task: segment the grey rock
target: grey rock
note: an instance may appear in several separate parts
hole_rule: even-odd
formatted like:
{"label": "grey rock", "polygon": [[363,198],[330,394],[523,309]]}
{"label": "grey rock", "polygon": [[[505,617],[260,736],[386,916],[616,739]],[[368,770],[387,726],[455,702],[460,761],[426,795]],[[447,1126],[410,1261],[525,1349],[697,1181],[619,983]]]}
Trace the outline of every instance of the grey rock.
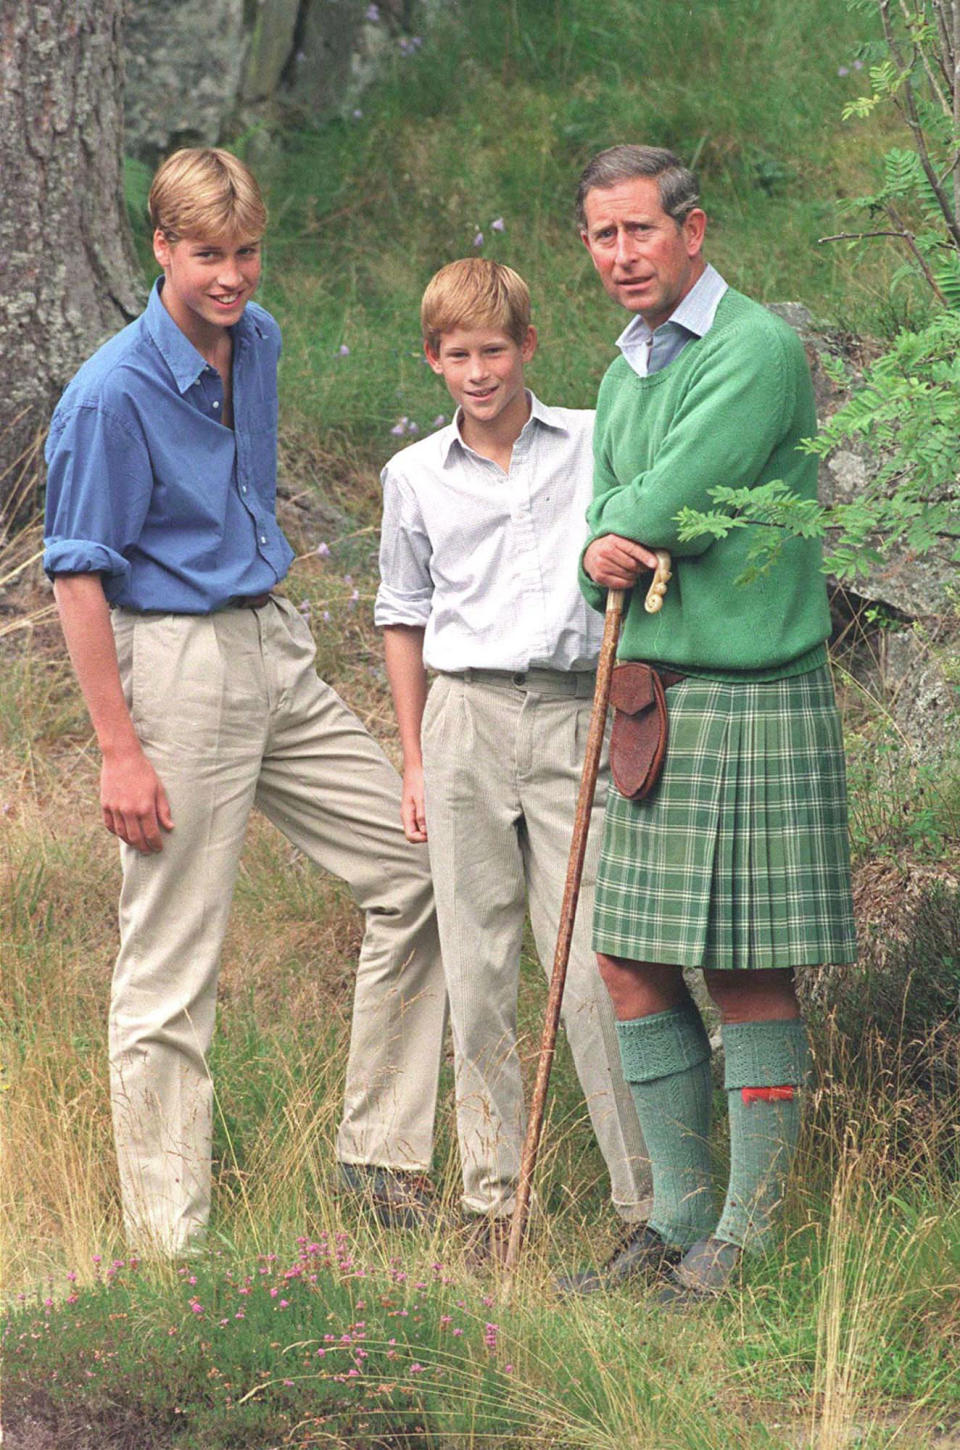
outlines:
{"label": "grey rock", "polygon": [[[412,24],[413,7],[409,0],[380,0],[374,20],[368,0],[167,0],[135,0],[129,5],[125,33],[125,142],[127,152],[151,164],[176,145],[216,144],[227,134],[319,119],[351,110],[378,76]],[[450,6],[450,0],[424,0],[417,8],[419,28],[426,29]]]}
{"label": "grey rock", "polygon": [[161,4],[140,0],[129,7],[125,32],[125,78],[124,102],[127,151],[151,159],[178,144],[214,144],[220,137],[224,122],[236,105],[249,43],[242,0],[182,0]]}
{"label": "grey rock", "polygon": [[[883,562],[859,577],[853,587],[860,600],[882,605],[907,619],[929,618],[951,612],[960,575],[949,546],[944,543],[917,560],[908,549],[890,548]],[[795,329],[804,343],[811,366],[818,417],[822,425],[850,395],[831,379],[821,363],[825,357],[842,358],[856,382],[864,363],[876,353],[876,347],[852,335],[818,325],[807,308],[798,302],[771,303],[770,309]],[[878,469],[878,456],[865,442],[847,443],[821,461],[819,472],[819,497],[825,505],[849,503],[863,491]]]}
{"label": "grey rock", "polygon": [[958,663],[955,650],[937,647],[922,630],[903,630],[884,634],[880,656],[880,672],[894,720],[903,734],[914,760],[942,761],[956,740],[960,723],[960,687],[957,677],[950,678]]}

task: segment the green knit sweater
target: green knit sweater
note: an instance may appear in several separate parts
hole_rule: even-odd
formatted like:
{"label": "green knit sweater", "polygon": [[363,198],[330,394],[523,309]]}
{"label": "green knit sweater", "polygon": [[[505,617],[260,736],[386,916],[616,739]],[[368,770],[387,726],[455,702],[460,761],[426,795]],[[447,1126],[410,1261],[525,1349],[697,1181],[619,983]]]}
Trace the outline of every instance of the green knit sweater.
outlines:
{"label": "green knit sweater", "polygon": [[[709,491],[718,485],[753,486],[780,479],[803,498],[816,498],[817,460],[796,450],[800,440],[816,433],[816,420],[809,368],[801,341],[781,319],[741,294],[729,289],[720,301],[713,326],[705,336],[689,343],[672,363],[648,377],[639,377],[622,356],[609,367],[600,389],[596,415],[594,497],[587,514],[591,540],[611,532],[672,553],[674,570],[660,614],[648,615],[642,607],[650,576],[643,573],[628,599],[618,653],[621,658],[661,663],[711,679],[772,679],[801,673],[823,664],[830,623],[819,541],[790,539],[772,570],[748,584],[735,583],[744,568],[753,530],[736,528],[722,541],[704,537],[681,543],[675,518],[683,504],[704,510],[714,507]],[[591,606],[603,611],[607,592],[588,578],[581,567],[581,587]]]}

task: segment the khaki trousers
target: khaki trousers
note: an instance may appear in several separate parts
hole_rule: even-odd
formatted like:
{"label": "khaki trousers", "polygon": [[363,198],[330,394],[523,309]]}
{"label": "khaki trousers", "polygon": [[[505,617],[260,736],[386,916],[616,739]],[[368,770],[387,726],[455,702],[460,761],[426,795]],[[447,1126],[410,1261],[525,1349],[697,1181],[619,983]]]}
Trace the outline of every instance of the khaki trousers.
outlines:
{"label": "khaki trousers", "polygon": [[398,778],[381,750],[331,688],[316,677],[311,632],[288,601],[275,597],[260,610],[232,609],[206,616],[112,614],[121,675],[136,731],[169,796],[174,824],[159,854],[146,856],[122,845],[121,942],[109,1011],[112,1105],[126,1228],[132,1244],[174,1254],[188,1247],[209,1219],[213,1091],[206,1059],[212,1038],[219,961],[247,819],[255,804],[311,859],[347,882],[367,921],[358,967],[344,1109],[336,1147],[341,1161],[420,1169],[429,1166],[445,1013],[445,997],[426,851],[405,841],[400,824]]}
{"label": "khaki trousers", "polygon": [[[592,676],[543,671],[499,678],[492,671],[438,676],[427,700],[422,730],[427,826],[455,1051],[458,1127],[464,1186],[463,1205],[469,1212],[510,1213],[524,1133],[524,1112],[517,1044],[517,996],[522,936],[527,905],[538,954],[547,972],[552,966],[593,693]],[[605,804],[606,762],[595,802],[564,997],[563,1021],[596,1136],[609,1170],[614,1207],[625,1220],[641,1219],[649,1207],[649,1165],[632,1099],[623,1078],[613,1014],[590,943],[593,893]]]}

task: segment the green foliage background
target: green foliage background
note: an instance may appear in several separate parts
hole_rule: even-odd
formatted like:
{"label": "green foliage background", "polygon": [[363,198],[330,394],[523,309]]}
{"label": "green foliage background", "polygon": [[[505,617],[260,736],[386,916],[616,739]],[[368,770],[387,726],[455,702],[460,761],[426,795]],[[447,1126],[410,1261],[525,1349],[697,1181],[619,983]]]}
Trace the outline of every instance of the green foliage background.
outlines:
{"label": "green foliage background", "polygon": [[543,346],[530,376],[541,395],[574,406],[590,405],[622,320],[601,293],[575,229],[573,200],[579,169],[596,149],[627,138],[671,146],[699,168],[710,222],[708,253],[731,283],[764,300],[802,299],[817,316],[871,330],[889,330],[914,304],[906,294],[891,304],[887,283],[898,259],[881,245],[853,265],[843,248],[817,245],[817,237],[837,230],[836,199],[873,187],[869,151],[885,121],[840,123],[841,110],[858,92],[855,58],[871,19],[819,0],[664,3],[648,7],[621,0],[599,7],[587,0],[503,0],[451,8],[412,56],[396,55],[390,74],[362,103],[361,111],[285,138],[281,148],[263,150],[255,133],[238,141],[268,184],[273,219],[263,297],[285,327],[284,398],[287,411],[387,452],[390,426],[403,414],[425,427],[444,406],[438,385],[419,362],[418,305],[423,286],[437,266],[478,249],[516,266],[531,286]]}

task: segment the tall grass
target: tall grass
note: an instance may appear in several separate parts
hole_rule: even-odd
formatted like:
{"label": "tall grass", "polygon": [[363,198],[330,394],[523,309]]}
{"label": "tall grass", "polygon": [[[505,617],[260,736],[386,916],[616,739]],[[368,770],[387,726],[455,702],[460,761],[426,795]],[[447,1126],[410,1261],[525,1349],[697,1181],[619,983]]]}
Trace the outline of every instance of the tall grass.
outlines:
{"label": "tall grass", "polygon": [[[104,1446],[251,1447],[339,1444],[373,1450],[390,1433],[407,1446],[551,1445],[598,1450],[782,1450],[795,1445],[840,1450],[857,1426],[864,1445],[935,1446],[937,1425],[960,1413],[958,1306],[960,1223],[953,1127],[960,1104],[942,1097],[919,1142],[901,1131],[916,1089],[887,1040],[864,1078],[864,1042],[852,1056],[847,1033],[821,1052],[821,1081],[785,1214],[783,1243],[769,1259],[749,1266],[739,1295],[687,1317],[666,1317],[641,1289],[572,1305],[555,1298],[554,1273],[607,1253],[614,1234],[603,1171],[565,1047],[561,1044],[539,1178],[534,1233],[511,1299],[501,1302],[498,1279],[478,1279],[467,1269],[456,1229],[458,1181],[449,1068],[444,1072],[435,1174],[443,1217],[432,1236],[384,1235],[363,1208],[338,1196],[333,1159],[360,921],[341,888],[302,862],[266,823],[254,821],[243,859],[223,964],[219,1024],[210,1066],[216,1083],[215,1200],[210,1253],[183,1275],[158,1265],[129,1270],[122,1241],[107,1103],[106,1005],[115,938],[116,856],[95,812],[97,765],[81,711],[65,711],[68,675],[56,637],[41,618],[0,690],[20,697],[18,720],[41,747],[28,752],[19,733],[4,754],[0,800],[11,806],[0,834],[0,924],[4,953],[3,1236],[8,1296],[7,1415],[30,1415],[68,1443],[79,1416],[101,1416]],[[369,593],[371,564],[354,529],[323,558],[307,554],[308,522],[290,592],[312,605],[325,666],[378,731],[390,718],[369,615],[344,597],[343,574]],[[311,1286],[298,1274],[294,1299],[283,1276],[299,1259],[298,1238],[323,1238],[350,1267],[325,1269]],[[544,993],[538,965],[526,959],[521,996],[523,1057],[530,1070]],[[361,1332],[370,1360],[353,1382],[340,1362],[318,1363],[315,1349]],[[256,1313],[232,1307],[248,1276],[261,1296]],[[31,671],[47,688],[25,690]]]}

